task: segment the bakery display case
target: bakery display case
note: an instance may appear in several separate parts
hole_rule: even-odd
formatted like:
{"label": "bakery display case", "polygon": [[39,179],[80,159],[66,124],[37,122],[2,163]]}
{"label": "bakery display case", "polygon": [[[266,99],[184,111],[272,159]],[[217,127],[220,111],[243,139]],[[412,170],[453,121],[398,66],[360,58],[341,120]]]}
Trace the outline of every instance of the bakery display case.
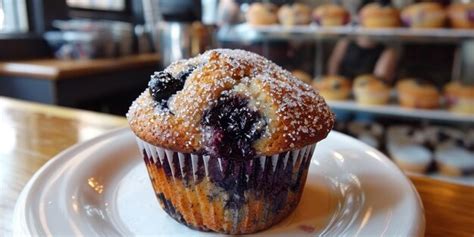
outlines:
{"label": "bakery display case", "polygon": [[[348,1],[320,1],[316,3],[308,1],[282,2],[263,1],[241,4],[234,24],[223,24],[216,35],[220,47],[242,48],[260,53],[293,72],[298,77],[320,91],[336,114],[337,123],[335,129],[356,137],[388,155],[401,169],[412,174],[428,175],[436,178],[474,185],[474,57],[474,2],[436,1],[417,3],[413,1],[377,1],[356,7],[348,7]],[[335,69],[334,62],[338,65],[339,70]]]}

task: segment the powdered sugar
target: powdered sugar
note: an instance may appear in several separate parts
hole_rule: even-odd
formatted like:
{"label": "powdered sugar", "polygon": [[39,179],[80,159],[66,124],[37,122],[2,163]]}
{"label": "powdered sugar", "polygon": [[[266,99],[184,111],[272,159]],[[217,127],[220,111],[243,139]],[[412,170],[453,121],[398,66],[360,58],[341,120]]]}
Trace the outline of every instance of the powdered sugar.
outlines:
{"label": "powdered sugar", "polygon": [[[150,143],[182,151],[195,151],[201,149],[202,138],[200,122],[204,111],[208,110],[217,100],[224,91],[233,91],[249,98],[250,105],[261,111],[268,127],[261,139],[266,141],[264,146],[257,149],[258,153],[273,153],[295,147],[301,147],[315,142],[324,138],[332,127],[334,119],[332,114],[322,97],[308,85],[295,78],[292,74],[263,57],[256,54],[241,50],[215,49],[188,60],[181,60],[172,64],[165,70],[175,76],[191,65],[196,67],[186,81],[183,89],[172,96],[168,103],[169,110],[160,108],[149,95],[147,90],[133,103],[127,115],[132,129],[140,137]],[[276,140],[280,147],[268,147]]]}

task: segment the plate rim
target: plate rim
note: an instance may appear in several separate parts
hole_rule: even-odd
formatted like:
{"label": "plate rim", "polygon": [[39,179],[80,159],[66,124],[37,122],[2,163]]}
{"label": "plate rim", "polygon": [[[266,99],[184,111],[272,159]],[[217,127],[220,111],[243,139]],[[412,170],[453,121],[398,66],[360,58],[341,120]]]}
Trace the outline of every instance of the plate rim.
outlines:
{"label": "plate rim", "polygon": [[[27,204],[26,199],[30,196],[32,187],[37,183],[39,179],[44,173],[48,169],[52,166],[61,164],[64,165],[69,162],[68,160],[64,161],[64,160],[91,145],[100,141],[112,138],[123,133],[134,133],[127,127],[118,127],[98,136],[82,142],[73,145],[55,155],[36,171],[23,188],[18,198],[14,208],[12,226],[13,236],[21,236],[35,234],[29,228],[25,215]],[[351,140],[354,144],[362,149],[367,149],[376,153],[376,155],[382,159],[382,163],[386,164],[388,168],[397,173],[398,176],[409,186],[411,193],[419,207],[420,211],[418,220],[419,228],[413,229],[411,233],[414,236],[424,236],[426,225],[426,219],[424,213],[424,207],[419,194],[414,185],[402,170],[397,166],[384,154],[378,150],[352,137],[334,130],[332,130],[333,136],[339,136]]]}

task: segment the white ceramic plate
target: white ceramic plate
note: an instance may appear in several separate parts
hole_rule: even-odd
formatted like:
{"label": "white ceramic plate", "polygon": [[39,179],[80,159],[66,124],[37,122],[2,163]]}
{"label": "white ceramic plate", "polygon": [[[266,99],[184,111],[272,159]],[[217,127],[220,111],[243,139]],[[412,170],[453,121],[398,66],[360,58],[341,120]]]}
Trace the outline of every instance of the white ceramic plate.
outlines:
{"label": "white ceramic plate", "polygon": [[[201,232],[189,229],[173,220],[159,207],[135,142],[135,138],[128,129],[120,129],[74,146],[63,152],[50,161],[35,174],[24,189],[16,206],[14,218],[14,236],[32,235],[121,236],[166,235],[218,235],[213,233]],[[302,199],[296,210],[287,218],[279,224],[259,234],[279,234],[287,236],[300,235],[359,236],[423,236],[425,224],[422,205],[414,187],[398,168],[381,153],[354,139],[336,132],[331,132],[328,138],[318,144],[310,167],[307,181]]]}

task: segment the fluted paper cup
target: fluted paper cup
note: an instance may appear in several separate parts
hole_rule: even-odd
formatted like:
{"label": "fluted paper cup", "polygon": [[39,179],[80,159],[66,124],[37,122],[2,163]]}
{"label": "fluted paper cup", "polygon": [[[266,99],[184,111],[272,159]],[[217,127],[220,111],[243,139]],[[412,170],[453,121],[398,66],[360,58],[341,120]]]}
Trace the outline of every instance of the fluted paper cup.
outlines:
{"label": "fluted paper cup", "polygon": [[311,159],[316,144],[311,144],[300,149],[269,156],[262,156],[247,160],[238,160],[218,158],[212,158],[206,155],[189,153],[182,153],[155,146],[137,138],[137,142],[143,156],[155,192],[160,204],[164,211],[177,221],[191,228],[208,231],[212,231],[230,234],[244,234],[251,233],[266,229],[282,220],[296,208],[302,193]]}

